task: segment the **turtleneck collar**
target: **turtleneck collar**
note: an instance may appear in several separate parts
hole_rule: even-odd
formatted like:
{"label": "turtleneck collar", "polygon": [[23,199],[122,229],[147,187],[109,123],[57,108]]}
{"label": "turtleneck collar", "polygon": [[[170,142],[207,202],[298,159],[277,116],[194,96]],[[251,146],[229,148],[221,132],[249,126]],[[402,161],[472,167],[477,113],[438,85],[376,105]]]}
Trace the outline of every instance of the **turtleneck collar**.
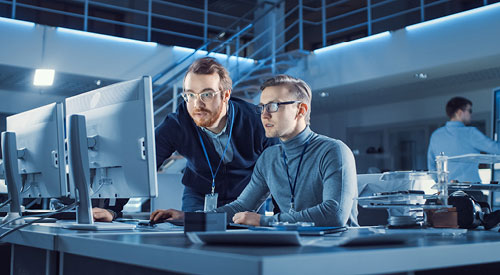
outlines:
{"label": "turtleneck collar", "polygon": [[283,147],[287,153],[291,153],[293,154],[296,150],[300,153],[302,149],[302,146],[313,136],[314,132],[310,129],[308,125],[304,130],[294,137],[284,142],[281,142]]}

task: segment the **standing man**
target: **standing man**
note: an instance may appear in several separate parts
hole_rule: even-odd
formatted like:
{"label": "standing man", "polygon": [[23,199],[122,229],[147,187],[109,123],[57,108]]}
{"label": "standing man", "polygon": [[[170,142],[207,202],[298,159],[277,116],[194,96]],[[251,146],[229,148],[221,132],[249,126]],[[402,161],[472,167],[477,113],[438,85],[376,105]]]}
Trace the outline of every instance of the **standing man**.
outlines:
{"label": "standing man", "polygon": [[[354,199],[357,195],[356,171],[354,158],[350,149],[341,141],[314,133],[309,127],[311,99],[311,89],[304,81],[287,75],[279,75],[266,81],[261,87],[262,93],[257,111],[261,114],[261,119],[267,138],[279,137],[281,144],[269,147],[259,158],[255,167],[251,181],[236,201],[216,209],[215,212],[226,212],[229,219],[236,223],[252,225],[269,225],[273,222],[314,222],[316,226],[332,226],[357,225],[357,205]],[[271,193],[282,212],[271,216],[264,216],[251,211],[257,210],[267,197]],[[177,219],[183,218],[184,212],[171,209],[162,212],[152,212],[151,220],[157,220],[166,218]]]}
{"label": "standing man", "polygon": [[[446,113],[450,119],[445,126],[439,128],[432,134],[430,139],[427,158],[428,168],[429,171],[436,171],[436,165],[435,159],[442,152],[447,156],[454,156],[466,154],[485,152],[491,154],[500,154],[500,144],[487,137],[474,127],[465,126],[471,122],[472,108],[472,102],[466,98],[460,97],[454,97],[446,104]],[[448,166],[449,174],[448,178],[451,180],[456,180],[460,182],[480,182],[477,164],[455,161],[449,161]]]}
{"label": "standing man", "polygon": [[240,99],[230,97],[232,88],[232,81],[226,69],[213,58],[206,57],[196,60],[189,68],[185,75],[183,86],[184,90],[182,94],[184,101],[179,107],[177,112],[169,114],[161,124],[155,129],[156,149],[156,156],[158,167],[176,151],[187,159],[187,163],[182,182],[185,187],[182,202],[182,209],[186,211],[209,210],[228,203],[236,199],[249,182],[256,161],[265,148],[278,142],[276,139],[266,139],[264,130],[255,111],[255,106]]}

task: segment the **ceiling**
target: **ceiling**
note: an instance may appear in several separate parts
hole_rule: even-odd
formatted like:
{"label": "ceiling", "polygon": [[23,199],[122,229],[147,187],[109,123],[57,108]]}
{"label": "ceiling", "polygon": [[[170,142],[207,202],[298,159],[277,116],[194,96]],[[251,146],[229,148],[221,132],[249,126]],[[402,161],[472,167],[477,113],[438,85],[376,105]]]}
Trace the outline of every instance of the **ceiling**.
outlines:
{"label": "ceiling", "polygon": [[[453,74],[449,74],[450,68],[435,68],[429,75],[429,79],[421,80],[414,78],[411,72],[385,78],[349,84],[315,92],[327,92],[329,97],[322,97],[315,95],[313,102],[316,111],[336,109],[341,110],[352,108],[419,98],[439,93],[450,93],[462,90],[483,89],[481,88],[500,86],[500,67],[485,66],[453,68]],[[28,93],[47,94],[67,97],[120,81],[111,79],[98,79],[93,77],[56,72],[56,78],[53,87],[36,87],[32,85],[34,70],[30,68],[26,68],[10,66],[0,64],[0,90],[17,91]],[[250,0],[237,0],[233,1],[221,0],[209,0],[209,10],[237,16],[251,9],[258,2]],[[329,15],[333,16],[341,12],[357,9],[367,4],[365,0],[358,0],[354,1],[347,1],[333,9],[328,10]],[[483,1],[473,0],[452,1],[451,9],[472,7]],[[203,8],[203,1],[191,0],[176,0],[171,2]],[[44,21],[39,23],[51,25],[57,25],[58,22],[45,22],[53,17],[38,15],[38,19]],[[303,0],[304,4],[316,8],[321,1],[313,0]],[[286,0],[286,7],[293,7],[298,0]],[[311,12],[304,15],[310,20],[317,20]],[[65,1],[53,1],[64,6],[72,4]],[[40,1],[37,5],[43,5],[45,1]],[[326,1],[327,4],[338,1]],[[7,16],[1,12],[0,16]],[[379,1],[372,0],[375,4]],[[96,84],[100,80],[100,85]]]}
{"label": "ceiling", "polygon": [[[66,73],[56,72],[53,85],[46,87],[33,85],[34,74],[35,70],[31,68],[25,68],[0,64],[0,90],[19,92],[44,94],[58,96],[68,97],[118,82],[118,80],[105,79]],[[100,81],[99,85],[96,84]]]}

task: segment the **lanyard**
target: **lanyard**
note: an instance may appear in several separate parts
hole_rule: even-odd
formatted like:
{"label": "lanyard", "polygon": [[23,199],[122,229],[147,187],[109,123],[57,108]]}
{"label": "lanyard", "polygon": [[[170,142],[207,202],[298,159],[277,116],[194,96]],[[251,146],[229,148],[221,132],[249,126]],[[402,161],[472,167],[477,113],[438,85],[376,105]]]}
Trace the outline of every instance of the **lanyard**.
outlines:
{"label": "lanyard", "polygon": [[215,172],[214,174],[209,158],[202,137],[198,128],[196,128],[205,156],[209,166],[212,177],[212,187],[211,191],[212,195],[214,194],[215,186],[215,178],[223,161],[226,152],[230,143],[232,134],[234,119],[234,107],[232,103],[231,104],[231,111],[232,119],[230,116],[231,122],[228,140],[226,144],[225,148],[222,154],[221,159],[219,163]]}
{"label": "lanyard", "polygon": [[304,155],[309,143],[309,139],[305,144],[300,158],[297,170],[295,179],[293,185],[290,179],[289,171],[288,170],[287,159],[284,148],[283,151],[283,159],[285,167],[286,167],[287,177],[289,184],[291,192],[291,203],[290,201],[291,210],[294,210],[294,203],[295,189],[300,169],[300,168]]}

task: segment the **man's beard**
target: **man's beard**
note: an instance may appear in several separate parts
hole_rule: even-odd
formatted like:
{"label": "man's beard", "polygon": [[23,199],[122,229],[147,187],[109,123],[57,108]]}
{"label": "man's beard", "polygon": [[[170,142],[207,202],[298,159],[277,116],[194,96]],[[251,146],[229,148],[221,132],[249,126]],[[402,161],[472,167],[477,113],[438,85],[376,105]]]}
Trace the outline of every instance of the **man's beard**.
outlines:
{"label": "man's beard", "polygon": [[208,127],[213,126],[214,123],[218,120],[221,113],[223,109],[223,104],[219,104],[221,105],[219,107],[215,114],[207,109],[200,107],[193,110],[192,113],[201,112],[205,112],[207,113],[207,117],[205,119],[201,120],[197,120],[193,119],[193,120],[197,126],[202,127]]}

